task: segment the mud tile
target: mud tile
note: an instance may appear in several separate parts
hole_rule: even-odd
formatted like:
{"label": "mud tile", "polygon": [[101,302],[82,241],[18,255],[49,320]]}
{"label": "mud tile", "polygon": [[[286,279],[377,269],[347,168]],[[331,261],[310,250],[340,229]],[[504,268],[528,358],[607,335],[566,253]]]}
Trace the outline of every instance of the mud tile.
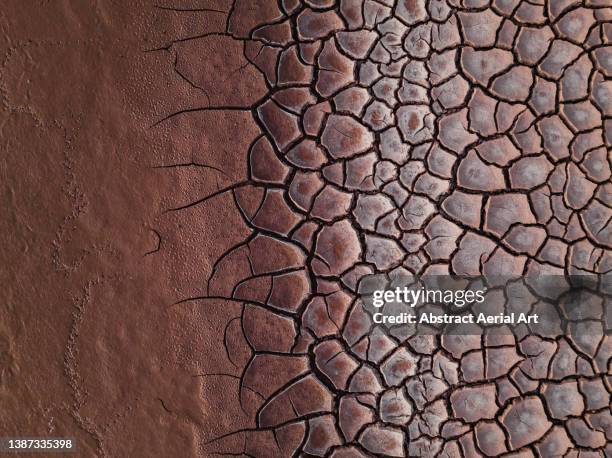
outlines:
{"label": "mud tile", "polygon": [[539,440],[548,430],[552,426],[551,422],[547,419],[542,403],[538,397],[530,396],[516,401],[505,410],[502,415],[501,421],[508,434],[511,449],[515,450]]}
{"label": "mud tile", "polygon": [[347,215],[350,209],[353,197],[351,193],[344,192],[330,185],[326,185],[315,199],[311,212],[311,216],[327,221],[331,221],[337,218]]}
{"label": "mud tile", "polygon": [[474,423],[484,419],[490,419],[494,418],[497,412],[498,408],[495,401],[496,397],[496,388],[494,384],[486,384],[482,385],[477,385],[460,388],[452,392],[450,398],[450,402],[454,416],[470,423]]}
{"label": "mud tile", "polygon": [[337,115],[333,114],[328,118],[321,139],[323,145],[333,158],[344,158],[353,156],[366,151],[372,146],[373,140],[373,135],[367,128],[352,118],[347,116]]}
{"label": "mud tile", "polygon": [[343,396],[340,401],[339,406],[339,425],[344,437],[347,442],[352,442],[363,426],[374,421],[374,416],[372,409],[360,402],[357,397],[351,396]]}
{"label": "mud tile", "polygon": [[386,455],[393,457],[406,457],[403,446],[405,438],[404,437],[404,433],[400,430],[377,425],[373,425],[368,427],[367,427],[360,437],[359,442],[369,451],[373,453],[383,453]]}
{"label": "mud tile", "polygon": [[316,245],[315,258],[311,263],[316,272],[326,275],[338,275],[345,271],[358,261],[361,255],[361,246],[355,230],[351,225],[349,221],[345,219],[334,223],[330,226],[325,226],[318,235]]}
{"label": "mud tile", "polygon": [[335,429],[335,420],[333,415],[325,415],[310,419],[308,422],[309,426],[307,439],[303,447],[304,452],[308,453],[308,454],[321,457],[326,456],[329,451],[332,447],[341,445],[342,441]]}
{"label": "mud tile", "polygon": [[459,18],[465,39],[465,43],[475,48],[484,48],[494,46],[497,32],[501,24],[502,18],[489,9],[478,12],[461,12],[457,14]]}
{"label": "mud tile", "polygon": [[505,436],[500,426],[495,422],[483,422],[478,423],[475,428],[474,435],[478,448],[487,456],[498,456],[508,451],[507,450],[505,444]]}

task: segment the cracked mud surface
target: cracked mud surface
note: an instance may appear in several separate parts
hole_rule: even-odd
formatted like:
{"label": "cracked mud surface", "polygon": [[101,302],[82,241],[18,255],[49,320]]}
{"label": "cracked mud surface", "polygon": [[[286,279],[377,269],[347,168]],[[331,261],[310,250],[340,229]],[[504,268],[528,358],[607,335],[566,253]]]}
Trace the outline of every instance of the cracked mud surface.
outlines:
{"label": "cracked mud surface", "polygon": [[[70,235],[85,209],[68,154],[65,195],[72,198],[72,209],[52,239],[54,265],[71,283],[82,282],[64,339],[65,402],[60,405],[38,403],[65,423],[58,430],[80,431],[92,454],[112,456],[166,456],[176,446],[184,456],[331,457],[611,456],[612,424],[610,409],[612,341],[606,334],[581,340],[526,333],[522,336],[397,336],[376,327],[357,299],[358,280],[369,273],[424,273],[496,276],[502,274],[601,275],[612,271],[612,79],[612,9],[606,1],[482,0],[282,0],[220,0],[187,5],[142,5],[154,18],[137,30],[139,71],[126,84],[136,113],[125,117],[144,146],[127,134],[126,147],[140,152],[122,176],[127,181],[147,170],[141,183],[98,179],[82,155],[80,186],[95,193],[90,181],[126,191],[120,219],[101,203],[94,221],[109,219],[117,232],[129,219],[144,257],[129,256],[125,234],[108,244],[78,245]],[[2,375],[3,390],[24,369],[11,360],[18,337],[0,328],[9,337]],[[29,112],[11,101],[19,85],[2,74],[6,107],[17,113]],[[108,264],[124,266],[126,276],[112,277]],[[87,306],[98,293],[109,308]],[[123,328],[108,317],[110,311],[122,317]],[[89,243],[97,232],[85,223]],[[93,252],[96,263],[81,268]]]}
{"label": "cracked mud surface", "polygon": [[[240,302],[240,315],[227,322],[223,340],[231,370],[202,375],[230,388],[243,418],[207,444],[210,452],[251,456],[502,456],[603,456],[612,435],[610,409],[610,337],[592,337],[588,346],[568,338],[548,339],[533,335],[496,337],[393,336],[376,327],[355,297],[359,278],[374,272],[480,275],[608,273],[612,265],[610,161],[611,121],[610,47],[612,10],[602,3],[502,1],[345,1],[328,1],[233,3],[224,33],[213,37],[244,41],[244,58],[261,73],[256,102],[248,106],[261,132],[249,143],[247,181],[226,187],[250,232],[247,239],[225,251],[215,264],[204,294],[183,299],[180,306],[218,298]],[[191,71],[181,41],[164,48],[175,56],[176,72],[207,93],[213,92],[206,69]],[[163,121],[183,119],[203,110],[174,113]],[[238,89],[247,86],[246,76],[237,81]],[[202,204],[199,199],[181,209]]]}

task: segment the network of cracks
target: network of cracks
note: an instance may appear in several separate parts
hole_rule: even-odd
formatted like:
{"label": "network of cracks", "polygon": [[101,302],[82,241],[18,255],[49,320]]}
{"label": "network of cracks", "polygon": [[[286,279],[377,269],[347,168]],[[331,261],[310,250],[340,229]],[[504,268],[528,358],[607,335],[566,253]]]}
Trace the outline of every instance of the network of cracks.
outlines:
{"label": "network of cracks", "polygon": [[[612,8],[608,0],[540,0],[267,0],[235,2],[229,12],[226,33],[243,42],[245,58],[266,78],[267,95],[250,109],[262,132],[248,152],[249,182],[229,191],[253,234],[218,260],[208,284],[208,296],[242,302],[240,321],[228,324],[225,337],[239,333],[251,349],[241,369],[237,398],[253,427],[239,428],[206,444],[214,453],[253,456],[406,457],[538,456],[599,457],[612,455],[612,418],[610,410],[612,340],[601,328],[580,338],[565,335],[550,337],[526,328],[519,334],[488,332],[482,336],[413,336],[378,328],[359,300],[359,282],[365,275],[383,273],[393,278],[411,274],[506,275],[590,275],[609,287],[612,268],[612,156]],[[538,302],[526,291],[526,304]]]}

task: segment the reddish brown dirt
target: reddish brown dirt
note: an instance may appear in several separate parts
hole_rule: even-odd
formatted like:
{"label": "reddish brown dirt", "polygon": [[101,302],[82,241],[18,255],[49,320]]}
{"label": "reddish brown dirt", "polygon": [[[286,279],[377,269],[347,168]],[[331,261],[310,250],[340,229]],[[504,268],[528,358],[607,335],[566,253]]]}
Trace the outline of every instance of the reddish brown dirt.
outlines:
{"label": "reddish brown dirt", "polygon": [[[169,113],[209,101],[206,95],[180,78],[168,54],[145,51],[165,46],[170,39],[224,29],[224,14],[173,12],[154,7],[153,2],[62,2],[6,1],[0,9],[1,185],[3,216],[0,220],[1,267],[0,272],[0,435],[75,436],[81,456],[202,456],[200,436],[212,435],[219,424],[239,422],[226,411],[221,422],[215,402],[223,397],[202,392],[203,364],[224,370],[220,352],[222,323],[240,313],[235,305],[218,302],[207,307],[170,307],[178,298],[200,293],[214,261],[233,244],[243,240],[247,232],[225,197],[182,213],[164,212],[208,192],[244,179],[246,150],[257,130],[249,114],[233,111],[195,115],[189,126],[150,127]],[[201,155],[222,171],[154,167],[201,160]],[[247,78],[243,91],[233,91],[237,101],[254,93],[256,79]],[[240,65],[234,44],[219,43],[233,65]],[[228,9],[228,2],[209,2],[211,8]],[[232,134],[239,126],[242,135]]]}

